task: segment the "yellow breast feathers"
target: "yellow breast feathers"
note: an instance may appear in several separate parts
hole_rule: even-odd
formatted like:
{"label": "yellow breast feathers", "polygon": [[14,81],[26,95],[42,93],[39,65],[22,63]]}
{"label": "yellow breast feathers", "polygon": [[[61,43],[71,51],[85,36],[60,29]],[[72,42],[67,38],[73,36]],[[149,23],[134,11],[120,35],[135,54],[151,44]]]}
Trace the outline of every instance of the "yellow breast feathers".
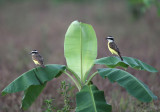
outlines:
{"label": "yellow breast feathers", "polygon": [[34,60],[33,60],[36,65],[42,65],[38,62],[40,61]]}
{"label": "yellow breast feathers", "polygon": [[111,42],[108,42],[108,46],[109,50],[112,54],[114,54],[118,55],[118,51],[117,53],[114,49],[111,48],[109,44]]}

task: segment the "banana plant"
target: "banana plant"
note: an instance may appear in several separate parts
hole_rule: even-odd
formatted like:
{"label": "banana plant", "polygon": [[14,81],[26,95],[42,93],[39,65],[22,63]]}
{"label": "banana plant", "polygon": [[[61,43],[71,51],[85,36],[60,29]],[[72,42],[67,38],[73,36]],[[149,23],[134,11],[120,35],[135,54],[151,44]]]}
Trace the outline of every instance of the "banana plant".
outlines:
{"label": "banana plant", "polygon": [[[65,36],[64,47],[64,52],[67,64],[68,65],[61,65],[53,64],[45,65],[45,68],[40,67],[34,68],[24,73],[12,82],[2,91],[2,95],[4,95],[17,92],[24,91],[24,95],[22,99],[22,103],[21,108],[25,110],[29,108],[46,86],[47,82],[62,75],[66,75],[73,81],[79,91],[76,94],[76,105],[75,112],[111,112],[112,108],[110,104],[107,103],[105,99],[104,92],[99,90],[92,82],[93,77],[96,75],[100,75],[102,78],[107,79],[112,83],[116,82],[121,86],[125,88],[128,93],[140,101],[145,102],[150,102],[158,98],[156,97],[148,87],[148,86],[134,76],[124,70],[115,68],[116,67],[122,67],[126,69],[130,67],[137,70],[144,70],[150,72],[158,72],[155,68],[139,60],[131,57],[123,57],[123,62],[117,57],[104,57],[96,60],[97,54],[97,38],[94,30],[92,26],[88,24],[83,23],[76,21],[72,22],[67,31]],[[90,72],[94,65],[98,64],[103,65],[106,67],[104,68],[100,68],[91,75]]]}

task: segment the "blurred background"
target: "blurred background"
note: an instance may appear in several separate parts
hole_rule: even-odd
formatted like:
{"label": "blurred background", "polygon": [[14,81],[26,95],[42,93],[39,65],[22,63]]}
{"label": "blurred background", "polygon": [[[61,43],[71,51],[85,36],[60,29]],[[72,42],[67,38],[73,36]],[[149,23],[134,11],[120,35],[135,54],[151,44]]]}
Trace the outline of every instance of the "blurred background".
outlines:
{"label": "blurred background", "polygon": [[[34,66],[30,56],[28,53],[32,50],[37,49],[44,58],[46,64],[66,64],[64,56],[64,49],[63,47],[65,34],[67,29],[72,21],[77,20],[92,25],[97,35],[98,43],[98,58],[109,56],[112,54],[108,51],[105,39],[109,34],[115,37],[115,41],[119,47],[120,51],[123,56],[134,57],[139,59],[151,65],[160,71],[160,8],[160,4],[158,0],[91,0],[19,0],[0,0],[0,91],[16,78],[28,70],[33,68]],[[107,102],[111,104],[114,112],[154,112],[160,112],[160,103],[158,100],[150,103],[144,104],[139,102],[134,98],[128,94],[125,90],[115,83],[116,84],[111,84],[107,79],[105,80],[98,76],[93,79],[94,84],[97,85],[100,90],[104,90]],[[56,100],[52,103],[59,108],[63,107],[63,99],[58,92],[58,88],[60,87],[60,82],[67,79],[70,83],[70,79],[69,79],[63,75],[62,76],[49,82],[44,90],[27,112],[43,112],[44,99],[54,98]],[[143,71],[138,71],[131,69],[126,70],[148,85],[155,95],[156,95],[160,98],[160,73],[150,73]],[[0,97],[0,112],[20,112],[20,106],[23,93],[18,93]],[[96,66],[95,69],[102,66]]]}

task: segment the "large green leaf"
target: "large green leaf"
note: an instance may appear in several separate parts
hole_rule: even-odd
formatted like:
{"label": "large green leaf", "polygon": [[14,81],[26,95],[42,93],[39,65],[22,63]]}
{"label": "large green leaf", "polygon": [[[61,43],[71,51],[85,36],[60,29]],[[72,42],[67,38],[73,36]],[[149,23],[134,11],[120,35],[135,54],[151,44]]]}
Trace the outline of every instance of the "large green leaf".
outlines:
{"label": "large green leaf", "polygon": [[75,22],[72,22],[67,31],[65,36],[64,51],[64,52],[68,67],[74,71],[74,72],[78,74],[82,81],[84,79],[85,75],[90,68],[91,68],[94,63],[95,58],[96,60],[97,54],[97,40],[95,32],[91,25],[85,24],[77,21],[73,21]]}
{"label": "large green leaf", "polygon": [[45,68],[39,67],[33,69],[29,71],[24,73],[12,82],[2,91],[2,95],[6,95],[8,93],[13,93],[23,91],[30,87],[30,86],[35,85],[40,85],[46,82],[47,81],[49,81],[56,77],[57,77],[61,74],[64,69],[65,71],[65,66],[63,65],[59,65],[49,64],[51,65],[46,65],[46,67]]}
{"label": "large green leaf", "polygon": [[128,68],[128,66],[132,68],[134,68],[140,70],[145,70],[151,72],[158,72],[155,68],[137,59],[130,57],[123,57],[123,61],[121,61],[119,57],[106,57],[98,59],[95,61],[95,64],[99,64],[109,66],[107,67],[113,68],[117,66],[122,66],[120,67]]}
{"label": "large green leaf", "polygon": [[45,83],[41,85],[34,85],[30,86],[27,90],[24,91],[24,96],[23,96],[21,108],[24,110],[28,109],[37,98],[40,94],[46,85],[46,83]]}
{"label": "large green leaf", "polygon": [[145,84],[129,73],[125,71],[119,69],[111,68],[104,68],[102,69],[98,69],[99,74],[104,78],[106,78],[106,77],[112,82],[116,82],[121,86],[125,88],[128,92],[129,93],[133,96],[139,100],[143,102],[149,102],[153,100],[153,99],[157,99],[157,95],[156,97]]}
{"label": "large green leaf", "polygon": [[76,112],[111,112],[112,108],[111,105],[107,104],[105,100],[104,93],[103,91],[99,91],[97,87],[93,85],[88,85],[84,86],[81,90],[81,91],[76,94],[76,102],[77,106],[76,108]]}

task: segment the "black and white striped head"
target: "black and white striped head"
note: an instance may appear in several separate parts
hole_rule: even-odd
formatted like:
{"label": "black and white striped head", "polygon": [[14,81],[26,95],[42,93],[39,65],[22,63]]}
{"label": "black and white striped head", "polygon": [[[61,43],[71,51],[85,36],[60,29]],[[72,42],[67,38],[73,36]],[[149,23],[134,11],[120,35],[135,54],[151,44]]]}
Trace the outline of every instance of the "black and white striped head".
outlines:
{"label": "black and white striped head", "polygon": [[106,39],[110,42],[113,42],[114,41],[114,37],[110,36],[109,35]]}
{"label": "black and white striped head", "polygon": [[38,54],[38,51],[36,50],[32,50],[30,54]]}

